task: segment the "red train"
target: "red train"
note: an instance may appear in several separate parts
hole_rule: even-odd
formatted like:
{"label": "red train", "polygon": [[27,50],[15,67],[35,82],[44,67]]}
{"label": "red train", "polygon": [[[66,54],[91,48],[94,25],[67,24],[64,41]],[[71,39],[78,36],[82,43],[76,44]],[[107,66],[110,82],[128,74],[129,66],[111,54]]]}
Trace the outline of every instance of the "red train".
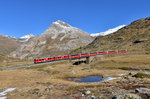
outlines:
{"label": "red train", "polygon": [[52,57],[42,58],[38,58],[34,59],[34,62],[35,64],[40,63],[50,62],[63,60],[74,59],[85,58],[86,57],[98,55],[111,54],[121,53],[125,53],[128,51],[124,50],[120,50],[118,51],[108,51],[94,52],[86,53],[82,53],[71,55],[60,56]]}

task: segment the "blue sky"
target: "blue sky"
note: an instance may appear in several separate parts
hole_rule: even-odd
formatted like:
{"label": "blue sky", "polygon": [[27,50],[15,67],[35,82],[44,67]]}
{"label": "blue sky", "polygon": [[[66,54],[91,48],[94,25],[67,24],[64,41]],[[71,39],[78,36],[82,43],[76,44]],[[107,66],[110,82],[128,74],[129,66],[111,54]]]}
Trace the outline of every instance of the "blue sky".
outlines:
{"label": "blue sky", "polygon": [[118,26],[123,24],[127,25],[134,21],[138,19],[143,18],[150,16],[150,0],[0,0],[0,34],[19,37],[29,33],[33,33],[34,35],[38,35],[42,33],[44,31],[50,26],[52,22],[59,20],[61,20],[73,26],[81,29],[89,33],[96,33],[105,31],[111,28],[114,28]]}

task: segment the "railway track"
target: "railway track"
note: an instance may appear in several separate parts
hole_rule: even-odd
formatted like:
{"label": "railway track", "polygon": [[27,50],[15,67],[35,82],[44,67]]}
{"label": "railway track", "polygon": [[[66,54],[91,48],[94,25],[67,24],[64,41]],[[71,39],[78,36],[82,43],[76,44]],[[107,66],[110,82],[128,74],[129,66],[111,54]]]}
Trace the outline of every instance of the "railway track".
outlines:
{"label": "railway track", "polygon": [[[5,68],[1,68],[0,70],[9,70],[18,69],[22,68],[33,67],[41,65],[53,63],[58,62],[63,62],[61,61],[55,61],[51,62],[43,63],[38,64],[34,64],[22,65],[10,67]],[[65,61],[64,59],[63,61]]]}
{"label": "railway track", "polygon": [[[72,59],[69,58],[65,60],[55,60],[55,61],[50,61],[50,62],[42,62],[42,63],[37,63],[37,64],[20,65],[20,66],[6,67],[6,68],[2,68],[0,70],[13,70],[13,69],[19,69],[20,68],[34,67],[35,66],[43,65],[43,64],[50,64],[50,63],[61,62],[61,61],[65,61],[70,59],[70,60],[79,59],[79,58],[86,58],[86,57],[97,56],[97,54],[94,54],[92,53],[93,55],[90,56],[84,56],[84,57],[81,57],[82,53],[81,54],[77,54],[77,56],[79,56],[79,57],[77,57],[75,56],[75,58],[71,58]],[[110,53],[110,54],[107,53],[107,54],[98,54],[98,55],[111,55],[111,54],[122,54],[122,53],[119,53],[115,51],[114,52],[113,51],[110,51],[114,53]],[[128,52],[127,51],[126,52],[123,52],[123,54]],[[93,52],[96,53],[96,52]],[[105,53],[105,52],[102,52]],[[115,52],[115,53],[114,52]],[[84,55],[84,54],[83,55]]]}

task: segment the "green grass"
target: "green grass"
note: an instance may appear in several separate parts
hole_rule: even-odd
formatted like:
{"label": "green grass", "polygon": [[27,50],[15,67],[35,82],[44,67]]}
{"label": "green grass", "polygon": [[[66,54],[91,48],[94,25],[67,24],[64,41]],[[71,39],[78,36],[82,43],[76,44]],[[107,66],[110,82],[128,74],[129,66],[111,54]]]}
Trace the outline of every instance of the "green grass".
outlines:
{"label": "green grass", "polygon": [[139,78],[150,78],[150,74],[140,73],[138,73],[134,75],[134,77]]}
{"label": "green grass", "polygon": [[130,70],[132,68],[126,67],[119,67],[119,69],[124,70]]}
{"label": "green grass", "polygon": [[46,83],[44,84],[48,86],[50,85],[52,85],[54,84],[50,82],[48,82]]}

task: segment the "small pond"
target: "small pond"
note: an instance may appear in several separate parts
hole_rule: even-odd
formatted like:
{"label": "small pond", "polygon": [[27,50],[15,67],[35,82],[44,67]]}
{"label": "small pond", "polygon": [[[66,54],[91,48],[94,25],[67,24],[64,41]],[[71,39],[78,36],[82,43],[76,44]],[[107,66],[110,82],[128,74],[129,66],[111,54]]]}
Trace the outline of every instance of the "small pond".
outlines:
{"label": "small pond", "polygon": [[120,79],[122,77],[108,77],[104,78],[103,76],[86,76],[88,77],[74,78],[68,78],[67,80],[76,82],[85,83],[99,82],[102,81],[108,81],[116,79]]}
{"label": "small pond", "polygon": [[98,82],[102,81],[103,77],[104,76],[86,76],[88,77],[76,78],[68,78],[68,80],[76,82],[85,83],[89,83],[92,82],[90,83],[94,82]]}

